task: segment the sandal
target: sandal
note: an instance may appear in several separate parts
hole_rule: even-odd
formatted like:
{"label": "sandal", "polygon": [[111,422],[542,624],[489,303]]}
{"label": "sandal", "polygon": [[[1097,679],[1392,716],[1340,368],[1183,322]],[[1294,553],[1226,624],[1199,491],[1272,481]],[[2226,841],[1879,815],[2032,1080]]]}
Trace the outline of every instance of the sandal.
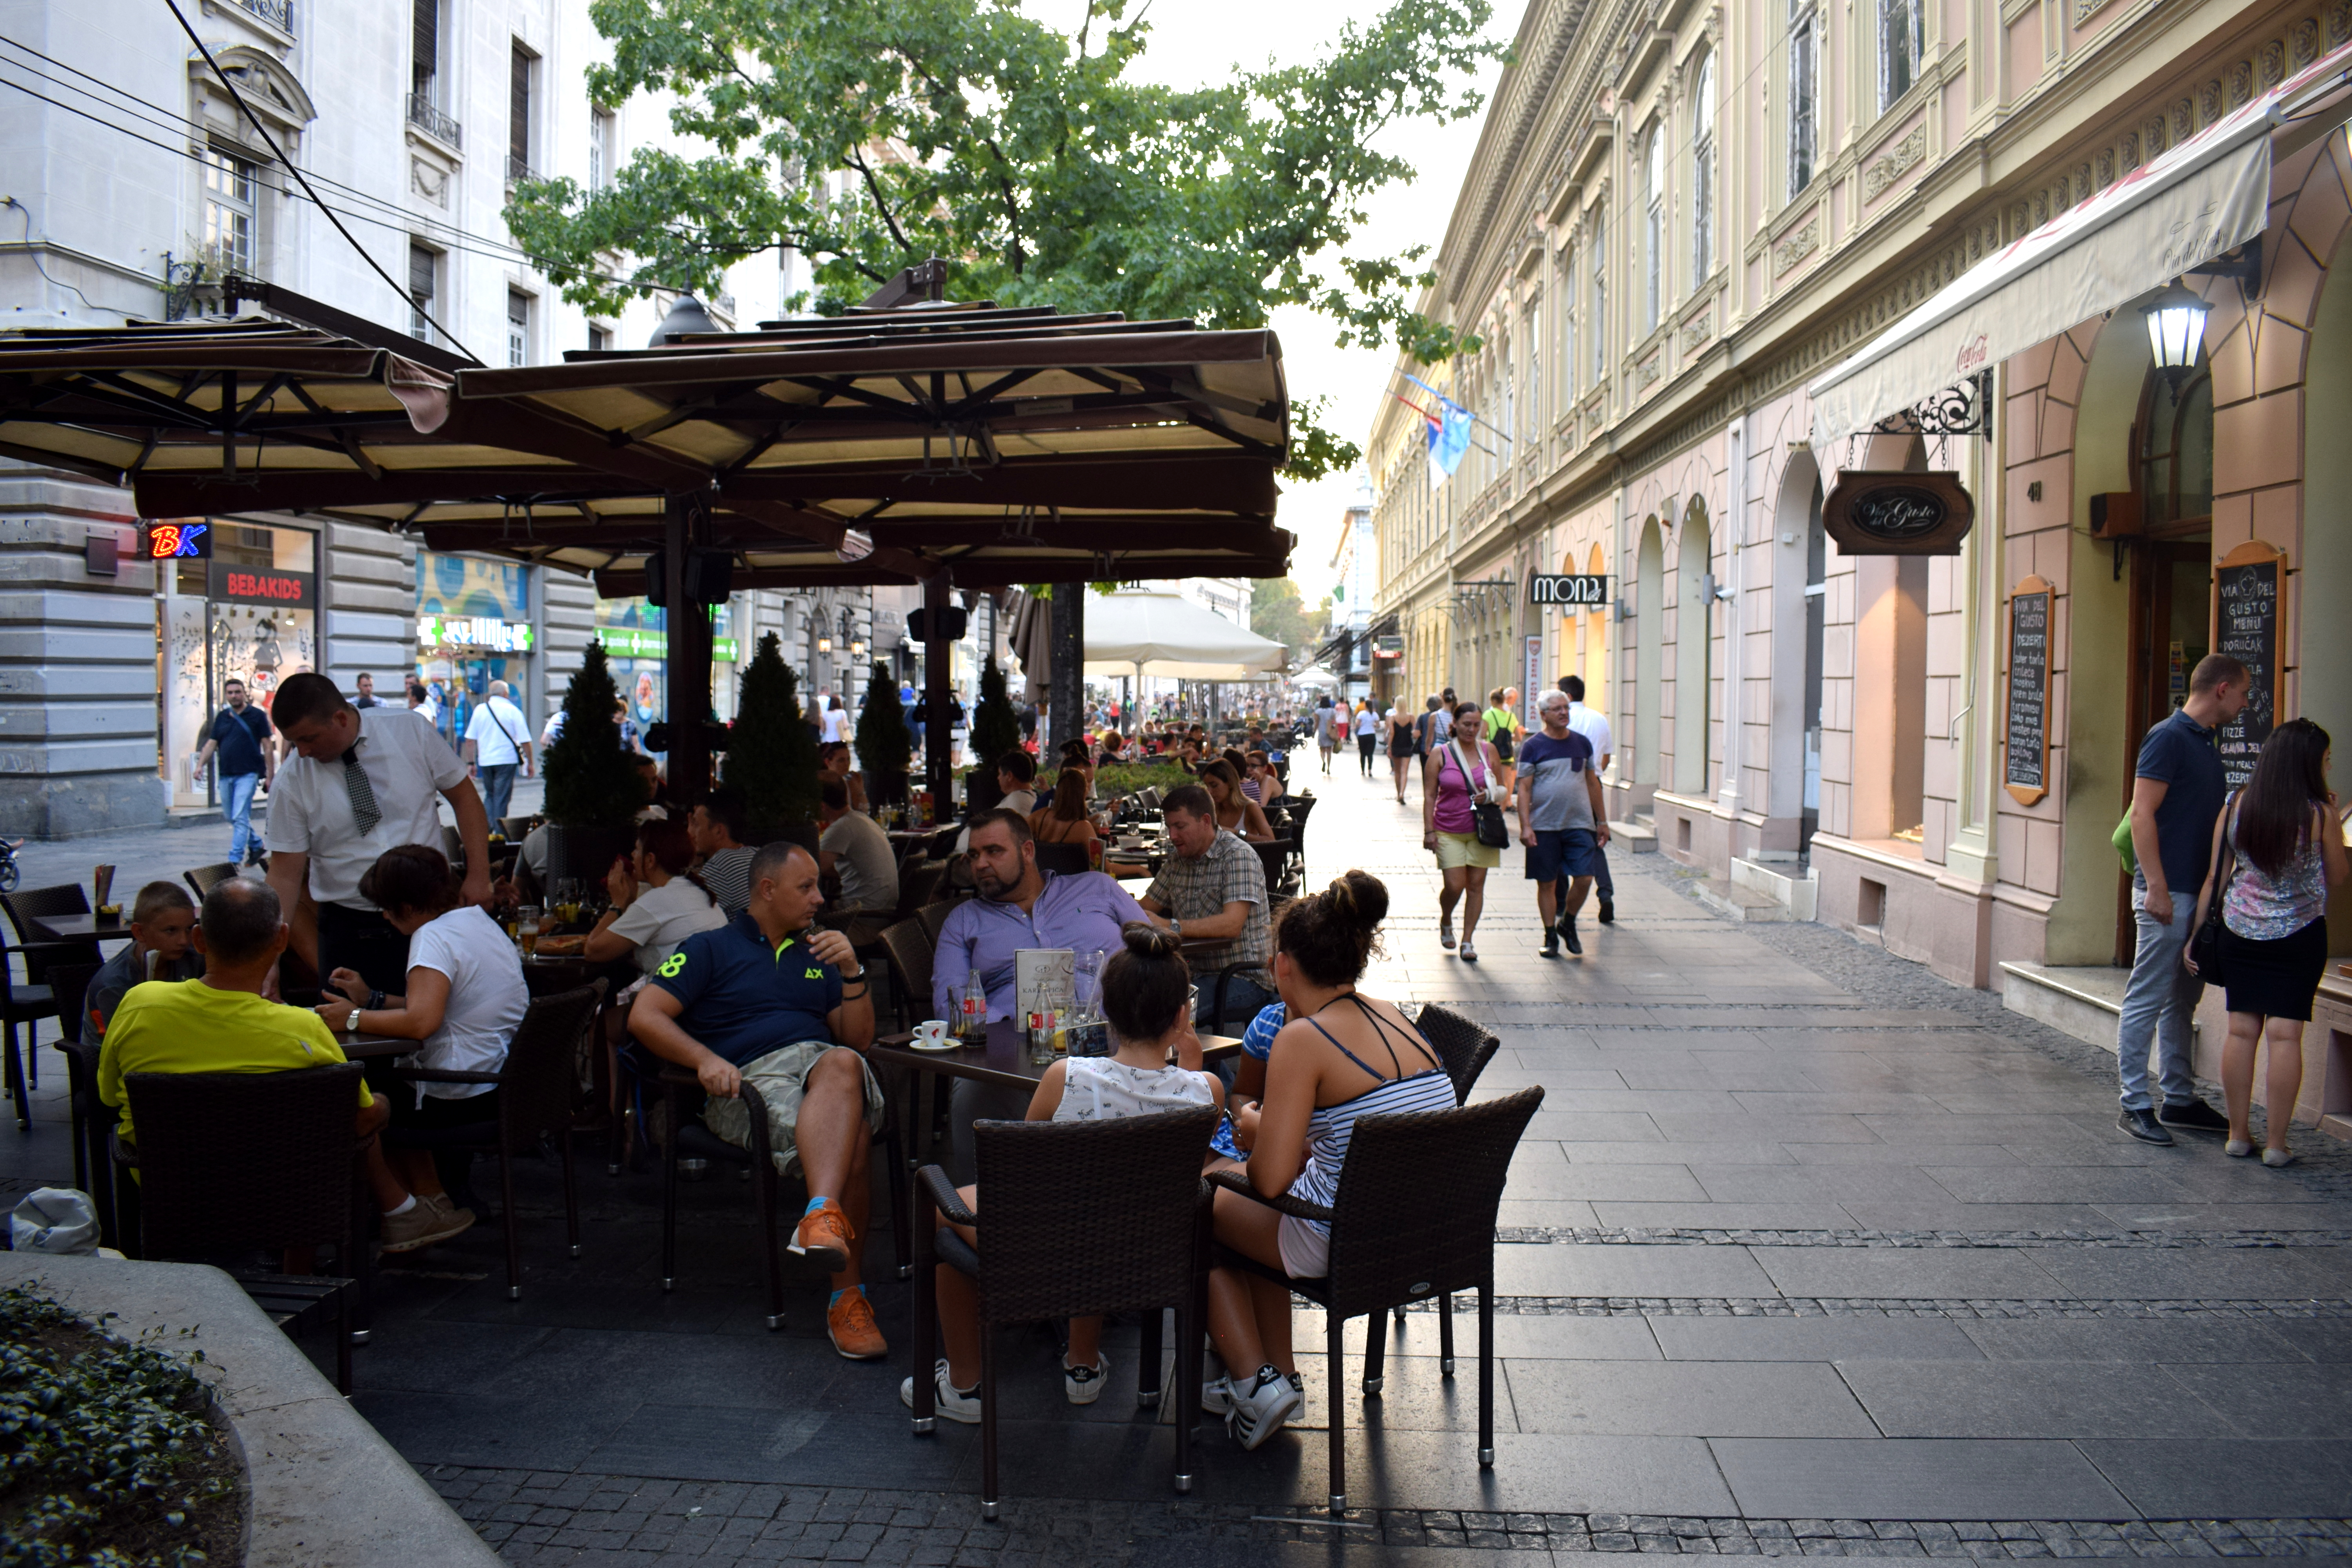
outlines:
{"label": "sandal", "polygon": [[1439,939],[1442,949],[1453,950],[1456,945],[1452,928],[1452,918],[1450,914],[1442,916],[1439,930]]}
{"label": "sandal", "polygon": [[1477,954],[1473,942],[1465,939],[1459,944],[1458,956],[1462,962],[1474,963],[1477,962]]}

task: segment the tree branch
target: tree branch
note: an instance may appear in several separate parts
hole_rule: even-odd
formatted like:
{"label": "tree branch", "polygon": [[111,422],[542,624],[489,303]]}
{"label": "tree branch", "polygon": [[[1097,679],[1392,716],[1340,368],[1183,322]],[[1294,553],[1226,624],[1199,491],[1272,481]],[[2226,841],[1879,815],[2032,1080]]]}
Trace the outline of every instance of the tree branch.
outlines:
{"label": "tree branch", "polygon": [[875,174],[865,159],[855,152],[846,155],[849,164],[859,173],[880,215],[903,255],[912,258],[913,248],[890,209]]}

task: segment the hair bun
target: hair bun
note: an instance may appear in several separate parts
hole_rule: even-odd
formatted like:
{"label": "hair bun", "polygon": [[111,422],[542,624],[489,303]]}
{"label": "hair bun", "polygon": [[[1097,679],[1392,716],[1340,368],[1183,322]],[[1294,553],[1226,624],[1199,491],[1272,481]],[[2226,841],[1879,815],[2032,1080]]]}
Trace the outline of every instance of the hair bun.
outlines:
{"label": "hair bun", "polygon": [[1386,887],[1377,879],[1360,869],[1351,868],[1332,881],[1326,892],[1330,915],[1349,925],[1368,931],[1377,927],[1384,921],[1390,905]]}
{"label": "hair bun", "polygon": [[1139,957],[1164,960],[1180,956],[1181,944],[1175,935],[1155,925],[1143,921],[1129,922],[1121,931],[1126,950]]}

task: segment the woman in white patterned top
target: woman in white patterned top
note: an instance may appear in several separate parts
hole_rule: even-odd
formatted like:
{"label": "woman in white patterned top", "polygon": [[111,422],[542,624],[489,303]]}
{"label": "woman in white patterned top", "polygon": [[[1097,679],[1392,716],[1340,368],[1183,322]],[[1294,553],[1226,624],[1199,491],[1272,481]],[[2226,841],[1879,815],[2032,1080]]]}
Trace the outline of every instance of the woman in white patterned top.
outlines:
{"label": "woman in white patterned top", "polygon": [[[1024,1119],[1031,1121],[1101,1121],[1223,1104],[1222,1085],[1201,1067],[1201,1046],[1190,1018],[1190,973],[1175,936],[1139,921],[1123,927],[1123,947],[1105,963],[1101,976],[1102,1010],[1116,1049],[1108,1058],[1069,1058],[1054,1062],[1041,1078]],[[943,1418],[969,1424],[980,1421],[978,1300],[971,1279],[955,1268],[936,1270],[938,1318],[948,1355],[934,1367],[937,1413]],[[1066,1398],[1073,1405],[1089,1405],[1098,1397],[1109,1367],[1100,1350],[1100,1318],[1072,1318],[1064,1362]],[[958,1193],[970,1212],[979,1211],[977,1186],[964,1186]],[[902,1382],[901,1401],[913,1406],[913,1379]],[[968,1245],[980,1245],[971,1227],[957,1227]]]}
{"label": "woman in white patterned top", "polygon": [[[2286,1142],[2302,1081],[2302,1038],[2328,957],[2326,910],[2330,889],[2352,876],[2336,796],[2327,787],[2329,736],[2308,719],[2295,719],[2273,731],[2246,784],[2216,823],[2207,878],[2191,930],[2202,925],[2214,899],[2221,898],[2223,925],[2219,952],[2229,1021],[2221,1070],[2230,1122],[2226,1152],[2241,1158],[2252,1152],[2250,1132],[2251,1097],[2258,1047],[2267,1042],[2265,1166],[2291,1163]],[[2226,833],[2234,854],[2223,864],[2222,837]],[[2223,885],[2216,887],[2213,870],[2223,870]]]}

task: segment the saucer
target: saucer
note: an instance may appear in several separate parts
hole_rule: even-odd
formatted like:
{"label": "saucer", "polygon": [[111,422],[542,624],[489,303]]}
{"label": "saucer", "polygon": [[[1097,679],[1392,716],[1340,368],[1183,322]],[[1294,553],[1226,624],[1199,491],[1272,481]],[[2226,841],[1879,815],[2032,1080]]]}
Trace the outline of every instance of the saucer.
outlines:
{"label": "saucer", "polygon": [[927,1044],[918,1038],[909,1042],[910,1048],[929,1053],[943,1054],[962,1048],[962,1042],[952,1036],[937,1044]]}

